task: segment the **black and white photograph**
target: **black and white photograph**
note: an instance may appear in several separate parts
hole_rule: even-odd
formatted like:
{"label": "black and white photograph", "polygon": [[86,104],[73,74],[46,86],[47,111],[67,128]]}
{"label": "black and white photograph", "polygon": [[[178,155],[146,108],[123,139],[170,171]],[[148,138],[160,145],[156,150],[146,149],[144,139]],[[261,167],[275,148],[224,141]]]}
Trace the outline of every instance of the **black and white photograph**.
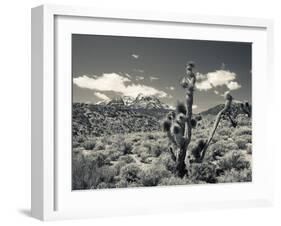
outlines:
{"label": "black and white photograph", "polygon": [[72,34],[72,189],[77,190],[185,185],[252,182],[252,146],[252,43],[219,41],[136,37]]}

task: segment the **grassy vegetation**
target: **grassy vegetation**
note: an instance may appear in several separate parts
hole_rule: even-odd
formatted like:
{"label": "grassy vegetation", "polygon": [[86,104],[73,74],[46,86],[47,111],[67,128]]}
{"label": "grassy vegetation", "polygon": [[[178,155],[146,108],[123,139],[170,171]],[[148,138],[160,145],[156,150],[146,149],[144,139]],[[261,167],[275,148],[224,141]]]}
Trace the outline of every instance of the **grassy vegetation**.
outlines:
{"label": "grassy vegetation", "polygon": [[[73,141],[73,155],[72,164],[73,176],[72,185],[73,189],[98,189],[149,186],[179,185],[188,184],[216,183],[243,182],[251,181],[251,157],[252,153],[251,138],[251,120],[245,116],[239,116],[240,124],[235,128],[229,126],[229,121],[223,119],[218,128],[214,138],[207,152],[203,164],[193,163],[189,170],[189,176],[182,178],[174,177],[175,163],[170,156],[168,148],[169,147],[168,140],[165,133],[158,130],[150,131],[132,131],[129,133],[115,133],[116,135],[93,136],[93,134],[75,134]],[[189,150],[192,150],[198,140],[207,138],[210,126],[215,118],[207,114],[194,129]]]}

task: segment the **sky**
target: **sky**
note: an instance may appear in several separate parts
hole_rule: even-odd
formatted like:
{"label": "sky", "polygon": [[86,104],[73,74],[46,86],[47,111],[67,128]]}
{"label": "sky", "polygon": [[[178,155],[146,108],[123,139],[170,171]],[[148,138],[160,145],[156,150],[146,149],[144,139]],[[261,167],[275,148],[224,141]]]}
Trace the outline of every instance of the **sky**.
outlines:
{"label": "sky", "polygon": [[196,89],[194,95],[194,104],[193,108],[195,113],[206,110],[218,104],[224,103],[224,95],[227,91],[237,100],[251,102],[252,84],[251,64],[252,48],[252,44],[243,42],[231,42],[196,40],[134,37],[90,35],[78,34],[72,34],[72,65],[73,87],[73,102],[96,103],[109,100],[121,96],[128,96],[134,98],[139,94],[156,96],[163,102],[173,107],[179,101],[184,101],[184,89],[180,87],[179,82],[181,78],[185,75],[185,66],[187,61],[195,61],[195,66],[194,72],[197,76]]}

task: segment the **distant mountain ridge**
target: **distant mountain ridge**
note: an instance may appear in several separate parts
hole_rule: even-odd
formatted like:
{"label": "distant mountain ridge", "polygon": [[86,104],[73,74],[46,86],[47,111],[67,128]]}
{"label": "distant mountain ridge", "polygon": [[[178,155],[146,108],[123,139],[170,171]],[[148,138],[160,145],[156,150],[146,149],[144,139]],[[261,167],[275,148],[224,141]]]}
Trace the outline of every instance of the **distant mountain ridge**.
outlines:
{"label": "distant mountain ridge", "polygon": [[[200,114],[203,115],[216,115],[223,109],[225,105],[223,104],[219,104],[215,106],[210,108],[207,110],[201,112]],[[243,110],[241,108],[241,103],[243,102],[239,101],[233,101],[233,103],[231,105],[231,110],[235,115],[240,114],[244,114]]]}
{"label": "distant mountain ridge", "polygon": [[164,103],[154,96],[146,96],[142,94],[137,94],[139,95],[135,98],[132,98],[127,96],[119,97],[113,99],[109,101],[98,102],[97,104],[100,105],[113,106],[117,106],[122,107],[122,106],[134,109],[171,109],[171,107],[167,104]]}

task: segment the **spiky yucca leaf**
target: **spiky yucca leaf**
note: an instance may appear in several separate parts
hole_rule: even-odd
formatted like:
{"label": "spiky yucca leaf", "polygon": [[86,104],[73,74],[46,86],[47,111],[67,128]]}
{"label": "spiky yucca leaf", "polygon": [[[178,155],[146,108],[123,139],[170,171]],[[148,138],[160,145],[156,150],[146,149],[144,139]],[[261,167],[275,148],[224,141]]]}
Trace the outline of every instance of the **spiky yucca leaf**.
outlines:
{"label": "spiky yucca leaf", "polygon": [[191,124],[192,128],[195,128],[197,124],[197,120],[193,118],[191,120]]}
{"label": "spiky yucca leaf", "polygon": [[176,108],[177,113],[181,113],[185,115],[186,115],[186,111],[187,112],[185,104],[182,102],[178,102]]}
{"label": "spiky yucca leaf", "polygon": [[170,130],[172,123],[170,120],[165,120],[163,123],[163,128],[164,132],[168,132]]}
{"label": "spiky yucca leaf", "polygon": [[179,124],[175,123],[172,125],[171,131],[172,129],[172,133],[176,135],[180,133],[181,132],[181,128]]}

